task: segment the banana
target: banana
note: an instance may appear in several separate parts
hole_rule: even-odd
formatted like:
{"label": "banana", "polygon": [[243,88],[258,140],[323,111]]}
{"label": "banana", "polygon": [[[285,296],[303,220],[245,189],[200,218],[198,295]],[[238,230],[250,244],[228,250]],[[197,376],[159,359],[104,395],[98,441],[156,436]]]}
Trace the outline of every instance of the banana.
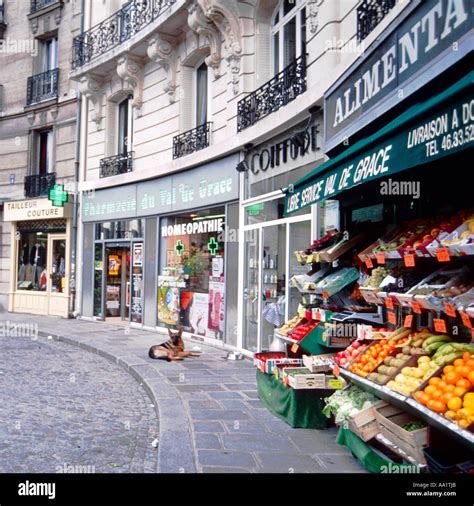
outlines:
{"label": "banana", "polygon": [[423,346],[424,348],[429,345],[436,342],[446,342],[451,341],[451,338],[447,335],[436,335],[429,338],[424,341]]}
{"label": "banana", "polygon": [[451,343],[452,348],[453,348],[459,351],[467,351],[471,353],[474,353],[474,346],[466,343]]}
{"label": "banana", "polygon": [[433,352],[434,352],[443,346],[447,344],[446,343],[440,342],[436,342],[434,343],[427,345],[429,346],[423,347],[423,349],[426,353],[430,354]]}

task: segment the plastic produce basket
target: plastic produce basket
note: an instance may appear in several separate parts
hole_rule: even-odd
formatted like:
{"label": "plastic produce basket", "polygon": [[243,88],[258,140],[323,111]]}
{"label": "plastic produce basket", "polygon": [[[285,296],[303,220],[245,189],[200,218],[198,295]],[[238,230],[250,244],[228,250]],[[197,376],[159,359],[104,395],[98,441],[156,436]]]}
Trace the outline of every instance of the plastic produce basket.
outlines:
{"label": "plastic produce basket", "polygon": [[473,461],[471,460],[472,454],[467,450],[456,450],[450,449],[448,453],[445,449],[430,447],[425,447],[423,450],[429,470],[433,473],[443,474],[459,472],[460,469],[466,469],[468,464],[474,465]]}

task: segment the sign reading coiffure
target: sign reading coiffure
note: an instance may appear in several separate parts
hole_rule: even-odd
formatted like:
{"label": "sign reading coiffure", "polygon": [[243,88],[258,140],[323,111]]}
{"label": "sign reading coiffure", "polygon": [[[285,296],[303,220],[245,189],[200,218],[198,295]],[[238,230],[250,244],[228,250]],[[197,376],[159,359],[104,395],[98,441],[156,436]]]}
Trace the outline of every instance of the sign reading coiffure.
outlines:
{"label": "sign reading coiffure", "polygon": [[197,168],[156,179],[135,184],[95,191],[84,196],[83,202],[82,215],[84,222],[132,218],[160,214],[167,214],[171,212],[192,209],[238,199],[238,174],[235,168],[239,160],[239,155],[235,154]]}
{"label": "sign reading coiffure", "polygon": [[405,20],[346,78],[327,91],[325,99],[325,116],[326,148],[330,149],[374,119],[374,115],[379,115],[398,103],[433,78],[433,68],[439,67],[439,72],[445,69],[440,67],[451,65],[471,50],[469,36],[473,31],[473,16],[472,0],[439,0],[423,2],[407,16]]}

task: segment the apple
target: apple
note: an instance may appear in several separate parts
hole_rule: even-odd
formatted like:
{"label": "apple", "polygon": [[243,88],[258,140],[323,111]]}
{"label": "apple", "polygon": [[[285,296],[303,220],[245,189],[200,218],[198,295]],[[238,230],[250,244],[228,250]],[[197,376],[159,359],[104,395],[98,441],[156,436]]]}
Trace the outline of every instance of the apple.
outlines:
{"label": "apple", "polygon": [[345,358],[342,358],[340,362],[341,365],[343,366],[347,364],[348,362],[349,361]]}
{"label": "apple", "polygon": [[356,342],[352,343],[352,347],[355,348],[359,348],[361,345],[362,344],[358,341],[354,341]]}

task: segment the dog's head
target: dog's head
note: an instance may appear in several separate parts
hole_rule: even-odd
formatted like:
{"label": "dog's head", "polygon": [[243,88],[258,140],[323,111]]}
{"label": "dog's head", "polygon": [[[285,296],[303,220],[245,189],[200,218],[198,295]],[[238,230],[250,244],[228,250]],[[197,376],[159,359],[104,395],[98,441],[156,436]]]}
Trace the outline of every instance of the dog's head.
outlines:
{"label": "dog's head", "polygon": [[169,336],[174,346],[179,346],[183,344],[182,335],[182,328],[179,328],[179,329],[175,331],[170,329],[168,329]]}

